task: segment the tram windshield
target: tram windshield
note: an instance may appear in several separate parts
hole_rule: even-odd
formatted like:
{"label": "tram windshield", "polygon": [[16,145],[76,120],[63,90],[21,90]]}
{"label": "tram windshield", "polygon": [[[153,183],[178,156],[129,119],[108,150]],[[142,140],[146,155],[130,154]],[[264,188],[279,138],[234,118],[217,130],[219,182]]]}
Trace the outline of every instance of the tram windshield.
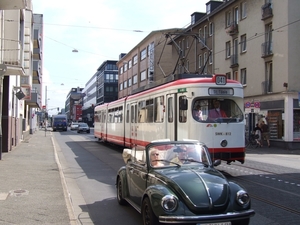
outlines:
{"label": "tram windshield", "polygon": [[200,99],[195,99],[192,106],[192,114],[194,119],[199,122],[209,123],[214,122],[221,122],[230,123],[241,122],[244,120],[244,116],[243,112],[236,103],[236,102],[231,99],[208,99],[198,98]]}

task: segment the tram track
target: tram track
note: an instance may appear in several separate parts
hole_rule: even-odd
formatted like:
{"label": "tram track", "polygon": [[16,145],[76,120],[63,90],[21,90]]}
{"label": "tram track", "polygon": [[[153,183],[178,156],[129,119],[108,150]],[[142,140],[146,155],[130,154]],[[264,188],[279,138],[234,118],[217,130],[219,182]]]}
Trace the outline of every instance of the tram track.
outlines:
{"label": "tram track", "polygon": [[[250,183],[255,185],[260,186],[266,189],[271,189],[278,193],[282,193],[293,196],[293,198],[297,199],[300,198],[300,194],[297,192],[288,191],[283,189],[274,187],[274,186],[255,181],[232,175],[230,172],[226,171],[226,167],[225,170],[219,170],[220,172],[230,180],[232,180],[236,181],[245,185],[245,183]],[[270,206],[275,207],[277,208],[293,214],[295,215],[299,215],[300,217],[300,210],[278,203],[274,201],[261,196],[251,192],[249,193],[251,197],[251,198],[266,204]],[[263,173],[267,174],[265,175],[283,176],[283,174],[277,173],[274,172],[255,168],[248,166],[233,165],[238,167],[239,168],[243,168],[243,170],[248,169],[248,170],[257,171]],[[295,180],[300,181],[300,179],[293,177],[295,176],[285,175],[287,177],[292,178]],[[300,188],[300,183],[298,185]]]}

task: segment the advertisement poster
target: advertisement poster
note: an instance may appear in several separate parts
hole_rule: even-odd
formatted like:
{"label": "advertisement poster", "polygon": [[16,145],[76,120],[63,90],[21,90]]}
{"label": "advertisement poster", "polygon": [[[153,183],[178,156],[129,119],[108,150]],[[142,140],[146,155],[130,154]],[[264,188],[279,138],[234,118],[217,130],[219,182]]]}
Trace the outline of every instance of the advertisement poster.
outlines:
{"label": "advertisement poster", "polygon": [[23,85],[22,84],[21,89],[25,96],[23,99],[24,100],[31,100],[31,86],[27,85],[25,85],[27,86]]}

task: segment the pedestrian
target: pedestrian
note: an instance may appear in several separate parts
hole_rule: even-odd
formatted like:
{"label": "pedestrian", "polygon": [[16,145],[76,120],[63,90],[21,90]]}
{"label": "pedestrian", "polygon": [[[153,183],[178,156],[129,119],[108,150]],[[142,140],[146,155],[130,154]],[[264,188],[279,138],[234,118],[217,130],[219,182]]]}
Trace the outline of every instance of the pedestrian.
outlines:
{"label": "pedestrian", "polygon": [[262,136],[262,141],[265,140],[267,141],[268,147],[270,147],[269,132],[269,127],[263,120],[261,124]]}
{"label": "pedestrian", "polygon": [[258,123],[257,123],[254,129],[253,128],[253,133],[255,136],[254,135],[257,145],[261,147],[263,146],[262,143],[262,131]]}

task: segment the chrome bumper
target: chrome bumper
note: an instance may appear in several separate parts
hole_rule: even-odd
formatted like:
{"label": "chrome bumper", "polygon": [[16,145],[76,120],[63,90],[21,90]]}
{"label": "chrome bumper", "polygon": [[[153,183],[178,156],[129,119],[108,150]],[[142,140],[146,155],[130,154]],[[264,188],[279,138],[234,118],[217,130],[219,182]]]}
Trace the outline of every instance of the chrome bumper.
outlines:
{"label": "chrome bumper", "polygon": [[159,216],[159,222],[164,223],[168,223],[172,224],[179,223],[210,223],[225,222],[229,221],[245,219],[251,217],[255,215],[255,211],[251,209],[248,209],[250,210],[246,210],[237,212],[232,212],[224,214],[201,215],[195,216],[179,216],[169,215]]}

